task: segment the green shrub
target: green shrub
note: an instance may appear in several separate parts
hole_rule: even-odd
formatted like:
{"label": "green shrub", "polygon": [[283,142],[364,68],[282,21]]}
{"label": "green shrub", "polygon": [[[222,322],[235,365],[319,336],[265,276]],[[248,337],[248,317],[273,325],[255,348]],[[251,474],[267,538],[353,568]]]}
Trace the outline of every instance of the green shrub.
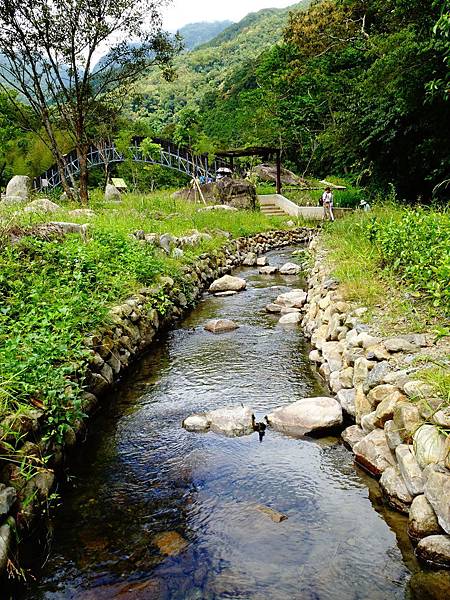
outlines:
{"label": "green shrub", "polygon": [[418,294],[424,294],[432,299],[434,307],[441,307],[448,311],[450,310],[450,214],[420,208],[414,210],[410,209],[382,211],[372,218],[367,226],[367,231],[370,239],[377,247],[383,264],[388,266],[398,273],[405,281],[412,285]]}

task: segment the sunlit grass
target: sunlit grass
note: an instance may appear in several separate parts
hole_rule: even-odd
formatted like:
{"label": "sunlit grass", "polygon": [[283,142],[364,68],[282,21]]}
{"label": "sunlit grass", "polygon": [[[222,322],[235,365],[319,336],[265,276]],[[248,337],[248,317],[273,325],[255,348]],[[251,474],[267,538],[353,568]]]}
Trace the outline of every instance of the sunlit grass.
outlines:
{"label": "sunlit grass", "polygon": [[388,335],[396,332],[429,331],[435,326],[445,321],[441,311],[436,310],[431,303],[415,296],[407,284],[401,281],[389,266],[383,264],[377,246],[370,241],[367,231],[367,225],[374,216],[385,218],[396,218],[398,208],[382,206],[368,213],[357,211],[345,218],[326,225],[324,229],[322,239],[328,250],[328,257],[335,276],[340,280],[346,299],[369,309],[365,318],[376,324],[382,334]]}

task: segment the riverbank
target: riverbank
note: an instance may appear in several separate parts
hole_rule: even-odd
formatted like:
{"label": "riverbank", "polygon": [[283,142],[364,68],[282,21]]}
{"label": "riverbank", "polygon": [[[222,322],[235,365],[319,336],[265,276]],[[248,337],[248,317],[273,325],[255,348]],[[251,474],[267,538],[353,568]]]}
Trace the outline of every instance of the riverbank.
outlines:
{"label": "riverbank", "polygon": [[[252,409],[258,421],[281,405],[287,405],[300,398],[330,395],[308,361],[308,347],[299,326],[280,324],[280,313],[266,312],[267,303],[273,303],[280,295],[305,286],[304,275],[261,274],[259,266],[240,266],[232,274],[246,281],[246,289],[230,296],[204,294],[194,309],[162,335],[107,399],[107,406],[94,417],[87,442],[78,449],[70,468],[71,478],[61,491],[64,500],[51,518],[54,534],[46,565],[33,571],[38,579],[14,600],[48,600],[67,596],[74,600],[147,597],[171,600],[229,598],[272,598],[276,600],[317,596],[333,600],[374,597],[403,600],[413,572],[413,590],[423,573],[412,555],[404,550],[400,536],[405,517],[391,512],[380,500],[378,485],[353,464],[353,457],[334,433],[323,437],[291,437],[268,427],[261,442],[258,433],[238,437],[187,432],[180,424],[190,415],[243,403]],[[219,335],[204,329],[209,322],[227,317],[240,327]],[[273,269],[291,261],[293,248],[269,252],[265,257]]]}
{"label": "riverbank", "polygon": [[[298,243],[310,237],[307,230],[272,230],[285,222],[281,219],[269,219],[257,213],[228,211],[198,211],[198,206],[174,201],[165,194],[144,198],[125,198],[122,205],[93,207],[93,212],[72,212],[72,233],[65,233],[67,211],[59,211],[50,218],[55,225],[48,227],[49,216],[41,212],[15,215],[15,226],[4,227],[2,254],[2,294],[3,298],[2,333],[1,441],[3,458],[1,471],[3,524],[0,530],[0,567],[5,568],[17,526],[23,538],[29,531],[37,515],[47,511],[55,481],[55,473],[63,466],[65,453],[83,434],[87,415],[96,407],[98,400],[123,373],[134,359],[145,351],[160,330],[177,319],[196,302],[199,295],[212,279],[238,265],[249,251],[264,252],[274,247]],[[229,237],[247,236],[232,242]]]}
{"label": "riverbank", "polygon": [[[402,284],[389,267],[382,270],[382,253],[364,233],[374,226],[373,219],[386,217],[382,213],[378,215],[355,215],[342,224],[334,224],[312,243],[313,263],[310,270],[308,300],[302,325],[312,344],[311,359],[345,411],[356,422],[342,433],[342,437],[354,453],[356,462],[378,479],[386,501],[393,508],[409,516],[408,533],[416,548],[416,554],[422,560],[440,567],[450,567],[450,517],[448,500],[450,492],[450,372],[448,337],[438,333],[445,332],[446,301],[429,303],[426,299],[437,286],[429,290],[425,284],[422,294],[411,294],[411,282],[407,276]],[[390,215],[392,220],[400,224],[405,215]],[[401,267],[402,259],[400,255],[396,269]],[[434,264],[439,274],[439,259]]]}

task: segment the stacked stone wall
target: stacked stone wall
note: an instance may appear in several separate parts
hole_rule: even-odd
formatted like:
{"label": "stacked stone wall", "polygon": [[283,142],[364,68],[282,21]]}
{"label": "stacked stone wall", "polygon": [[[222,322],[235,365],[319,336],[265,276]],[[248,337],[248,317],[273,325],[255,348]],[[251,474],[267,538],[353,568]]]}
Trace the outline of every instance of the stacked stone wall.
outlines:
{"label": "stacked stone wall", "polygon": [[348,416],[354,423],[343,431],[342,438],[355,455],[355,461],[373,476],[378,478],[386,501],[392,508],[409,515],[408,532],[413,542],[417,543],[416,555],[423,560],[442,566],[450,566],[450,438],[443,433],[450,427],[450,410],[444,399],[437,397],[432,387],[420,379],[417,357],[432,362],[436,357],[436,349],[430,336],[416,333],[383,337],[377,333],[376,323],[366,319],[367,308],[346,302],[339,283],[330,273],[326,253],[320,246],[320,237],[316,237],[309,246],[314,260],[308,279],[308,294],[302,326],[306,335],[311,341],[312,349],[309,356]]}

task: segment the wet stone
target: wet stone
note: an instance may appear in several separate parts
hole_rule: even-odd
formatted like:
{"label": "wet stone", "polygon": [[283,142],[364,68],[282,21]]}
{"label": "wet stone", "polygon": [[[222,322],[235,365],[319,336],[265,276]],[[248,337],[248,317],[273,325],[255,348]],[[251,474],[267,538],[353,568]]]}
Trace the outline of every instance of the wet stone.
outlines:
{"label": "wet stone", "polygon": [[296,275],[300,273],[302,268],[298,265],[294,263],[288,263],[290,262],[283,264],[279,271],[281,273],[279,274],[288,275]]}
{"label": "wet stone", "polygon": [[289,518],[285,515],[267,506],[266,506],[258,504],[254,506],[256,510],[268,516],[272,521],[276,523],[280,523],[283,521],[288,519]]}
{"label": "wet stone", "polygon": [[366,433],[357,425],[353,425],[348,427],[342,432],[341,436],[344,442],[353,450],[354,445],[360,441],[365,437]]}
{"label": "wet stone", "polygon": [[188,417],[183,421],[182,425],[187,431],[194,432],[204,432],[208,431],[210,426],[210,422],[206,415],[193,415]]}
{"label": "wet stone", "polygon": [[393,466],[385,469],[380,478],[380,485],[389,504],[395,509],[407,514],[413,498],[408,491],[399,470]]}
{"label": "wet stone", "polygon": [[192,415],[183,420],[182,426],[188,431],[195,432],[202,432],[211,431],[231,437],[246,435],[253,433],[253,414],[251,409],[247,407],[239,406],[237,407],[229,407],[217,409],[203,414]]}
{"label": "wet stone", "polygon": [[238,292],[231,290],[227,290],[229,291],[219,292],[215,293],[214,296],[219,297],[224,297],[233,296],[237,294]]}
{"label": "wet stone", "polygon": [[259,274],[264,275],[275,275],[278,271],[278,267],[274,266],[262,266],[259,270]]}
{"label": "wet stone", "polygon": [[450,533],[450,471],[442,467],[437,467],[424,474],[426,481],[424,488],[425,496],[436,514],[439,523],[446,533]]}
{"label": "wet stone", "polygon": [[424,480],[422,472],[418,464],[414,454],[409,446],[404,444],[402,444],[396,447],[395,452],[399,467],[401,473],[409,492],[413,497],[423,493],[424,485]]}
{"label": "wet stone", "polygon": [[204,327],[205,330],[214,333],[220,333],[232,331],[240,327],[234,321],[227,319],[215,319],[208,321]]}
{"label": "wet stone", "polygon": [[284,325],[294,325],[299,324],[301,320],[301,316],[300,313],[296,312],[292,312],[282,316],[279,320],[279,324]]}
{"label": "wet stone", "polygon": [[395,466],[395,459],[388,445],[384,431],[380,429],[376,429],[367,435],[359,442],[354,446],[353,450],[355,454],[356,461],[370,473],[376,476],[381,475],[385,469],[391,466]]}
{"label": "wet stone", "polygon": [[174,531],[164,532],[158,534],[153,538],[153,542],[158,548],[161,553],[168,556],[175,556],[179,554],[188,547],[188,542],[178,533]]}
{"label": "wet stone", "polygon": [[342,409],[338,402],[332,398],[326,397],[319,397],[315,398],[305,398],[292,403],[286,406],[276,409],[267,416],[269,424],[275,429],[282,432],[295,435],[303,435],[312,431],[333,428],[342,424]]}
{"label": "wet stone", "polygon": [[277,313],[281,313],[282,306],[280,304],[270,303],[266,305],[266,309],[265,310],[270,313],[277,314]]}
{"label": "wet stone", "polygon": [[416,555],[420,560],[439,567],[450,568],[450,535],[432,535],[424,538],[419,542],[416,548]]}
{"label": "wet stone", "polygon": [[236,291],[236,292],[244,290],[246,287],[246,281],[241,278],[228,275],[224,275],[224,276],[214,281],[208,290],[212,293],[227,291]]}
{"label": "wet stone", "polygon": [[436,515],[431,505],[426,498],[425,495],[419,495],[414,498],[409,511],[408,528],[408,534],[415,540],[431,535],[444,533],[439,525]]}

